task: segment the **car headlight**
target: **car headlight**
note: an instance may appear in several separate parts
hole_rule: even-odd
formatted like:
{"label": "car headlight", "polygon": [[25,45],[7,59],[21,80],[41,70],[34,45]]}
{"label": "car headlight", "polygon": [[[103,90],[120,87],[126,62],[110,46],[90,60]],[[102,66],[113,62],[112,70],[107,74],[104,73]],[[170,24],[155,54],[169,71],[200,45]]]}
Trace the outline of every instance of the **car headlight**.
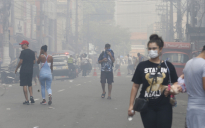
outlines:
{"label": "car headlight", "polygon": [[63,66],[62,69],[68,69],[68,66]]}

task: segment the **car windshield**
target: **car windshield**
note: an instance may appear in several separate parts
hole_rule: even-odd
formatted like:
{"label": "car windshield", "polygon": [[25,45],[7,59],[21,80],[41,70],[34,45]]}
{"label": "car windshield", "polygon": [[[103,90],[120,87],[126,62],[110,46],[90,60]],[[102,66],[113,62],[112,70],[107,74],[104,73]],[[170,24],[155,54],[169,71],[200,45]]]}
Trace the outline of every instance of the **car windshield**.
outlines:
{"label": "car windshield", "polygon": [[188,55],[180,53],[166,53],[162,55],[162,59],[165,60],[168,58],[171,63],[186,63],[189,59]]}
{"label": "car windshield", "polygon": [[53,62],[66,62],[67,61],[67,57],[63,56],[61,57],[53,57]]}

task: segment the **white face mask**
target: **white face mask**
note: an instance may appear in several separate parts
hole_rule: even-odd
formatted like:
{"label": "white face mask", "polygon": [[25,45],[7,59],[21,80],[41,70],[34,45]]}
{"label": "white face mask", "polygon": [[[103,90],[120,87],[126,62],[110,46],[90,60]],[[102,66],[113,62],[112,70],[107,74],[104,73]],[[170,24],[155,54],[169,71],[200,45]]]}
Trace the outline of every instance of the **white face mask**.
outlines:
{"label": "white face mask", "polygon": [[152,58],[157,58],[159,56],[158,51],[159,50],[149,50],[148,53],[151,59]]}

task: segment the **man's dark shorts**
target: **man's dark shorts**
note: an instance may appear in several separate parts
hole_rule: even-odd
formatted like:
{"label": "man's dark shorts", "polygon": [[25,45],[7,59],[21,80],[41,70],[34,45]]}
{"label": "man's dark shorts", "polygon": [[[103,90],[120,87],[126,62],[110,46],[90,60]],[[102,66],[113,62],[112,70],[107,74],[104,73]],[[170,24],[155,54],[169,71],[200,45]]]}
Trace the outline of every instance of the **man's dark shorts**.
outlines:
{"label": "man's dark shorts", "polygon": [[32,86],[32,81],[33,73],[20,73],[20,86]]}
{"label": "man's dark shorts", "polygon": [[[112,84],[114,82],[113,77],[113,72],[107,72],[101,71],[101,83],[106,84],[104,83]],[[106,82],[106,80],[107,80],[107,81]]]}

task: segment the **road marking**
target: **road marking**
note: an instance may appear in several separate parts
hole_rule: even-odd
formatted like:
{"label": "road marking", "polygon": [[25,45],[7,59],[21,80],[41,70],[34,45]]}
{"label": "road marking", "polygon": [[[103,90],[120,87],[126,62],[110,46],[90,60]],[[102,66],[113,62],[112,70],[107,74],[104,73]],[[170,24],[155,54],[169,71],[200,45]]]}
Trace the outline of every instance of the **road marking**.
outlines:
{"label": "road marking", "polygon": [[34,99],[34,101],[38,101],[40,99]]}
{"label": "road marking", "polygon": [[9,85],[9,87],[12,87],[12,85]]}
{"label": "road marking", "polygon": [[71,82],[73,82],[73,80],[68,81]]}
{"label": "road marking", "polygon": [[65,90],[66,89],[62,89],[62,90],[57,91],[60,92],[61,92]]}
{"label": "road marking", "polygon": [[6,110],[12,110],[10,108],[6,108]]}
{"label": "road marking", "polygon": [[75,86],[80,86],[82,84],[79,84]]}
{"label": "road marking", "polygon": [[131,76],[125,76],[128,77],[133,77]]}

